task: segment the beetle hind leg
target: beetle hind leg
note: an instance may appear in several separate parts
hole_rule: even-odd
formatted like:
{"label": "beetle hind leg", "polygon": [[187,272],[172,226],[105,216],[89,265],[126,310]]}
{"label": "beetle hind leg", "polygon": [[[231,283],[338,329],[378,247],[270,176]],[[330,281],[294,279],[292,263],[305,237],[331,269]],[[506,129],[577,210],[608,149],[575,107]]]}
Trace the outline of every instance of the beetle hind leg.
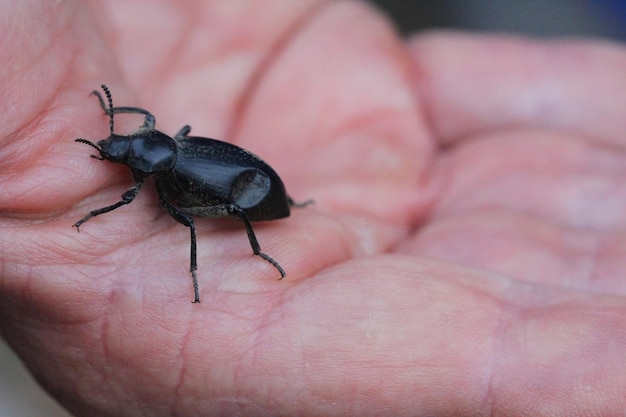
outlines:
{"label": "beetle hind leg", "polygon": [[262,252],[259,244],[254,232],[250,221],[244,211],[239,206],[235,205],[228,206],[228,211],[230,215],[239,219],[244,223],[247,232],[248,238],[254,254],[260,257],[265,260],[276,268],[281,275],[280,279],[284,278],[286,274],[284,270],[277,261],[268,255]]}
{"label": "beetle hind leg", "polygon": [[286,275],[285,271],[283,269],[278,262],[268,255],[260,251],[254,254],[257,255],[268,262],[276,268],[279,272],[281,276],[279,280],[283,279]]}
{"label": "beetle hind leg", "polygon": [[313,199],[309,199],[302,202],[296,202],[295,200],[288,196],[288,204],[290,207],[294,207],[299,208],[305,207],[309,205],[314,204],[314,200]]}

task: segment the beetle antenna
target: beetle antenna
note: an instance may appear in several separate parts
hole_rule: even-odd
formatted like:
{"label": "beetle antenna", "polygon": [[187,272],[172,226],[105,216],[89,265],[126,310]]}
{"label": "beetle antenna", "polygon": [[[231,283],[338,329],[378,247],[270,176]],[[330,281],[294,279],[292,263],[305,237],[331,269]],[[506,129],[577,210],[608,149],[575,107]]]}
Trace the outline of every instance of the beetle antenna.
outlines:
{"label": "beetle antenna", "polygon": [[110,131],[111,135],[113,135],[114,129],[114,118],[113,105],[112,96],[108,88],[105,84],[102,84],[101,87],[105,93],[107,97],[109,108],[108,112],[110,121]]}
{"label": "beetle antenna", "polygon": [[[94,148],[100,152],[101,154],[101,148],[96,144],[88,140],[82,138],[79,138],[75,139],[75,142],[83,143],[88,145]],[[93,158],[101,160],[104,160],[103,156],[89,155]]]}

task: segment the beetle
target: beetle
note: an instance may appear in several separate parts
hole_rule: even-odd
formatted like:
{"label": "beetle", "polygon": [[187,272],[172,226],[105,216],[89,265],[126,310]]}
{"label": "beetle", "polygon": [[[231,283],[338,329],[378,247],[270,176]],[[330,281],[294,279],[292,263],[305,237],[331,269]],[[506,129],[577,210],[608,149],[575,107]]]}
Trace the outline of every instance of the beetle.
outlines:
{"label": "beetle", "polygon": [[[92,158],[127,165],[133,176],[135,185],[121,195],[121,200],[114,204],[93,210],[73,225],[79,232],[81,225],[93,217],[112,211],[133,201],[139,193],[145,178],[154,177],[160,203],[166,212],[178,222],[189,228],[191,237],[190,272],[192,276],[194,293],[193,303],[200,303],[197,274],[196,231],[193,216],[220,218],[233,218],[243,222],[254,255],[261,257],[277,269],[282,279],[287,275],[278,262],[262,251],[254,232],[251,222],[281,219],[290,216],[290,207],[301,207],[310,204],[311,199],[298,204],[288,195],[280,177],[267,163],[247,150],[232,144],[214,139],[190,136],[191,126],[184,125],[173,138],[155,129],[156,118],[148,111],[137,107],[114,107],[111,94],[107,86],[102,84],[108,103],[107,107],[99,91],[95,90],[90,94],[96,96],[102,109],[109,118],[110,136],[95,143],[83,138],[74,139],[96,149],[100,155],[91,155]],[[134,113],[144,115],[144,121],[137,131],[129,135],[114,134],[114,114]]]}

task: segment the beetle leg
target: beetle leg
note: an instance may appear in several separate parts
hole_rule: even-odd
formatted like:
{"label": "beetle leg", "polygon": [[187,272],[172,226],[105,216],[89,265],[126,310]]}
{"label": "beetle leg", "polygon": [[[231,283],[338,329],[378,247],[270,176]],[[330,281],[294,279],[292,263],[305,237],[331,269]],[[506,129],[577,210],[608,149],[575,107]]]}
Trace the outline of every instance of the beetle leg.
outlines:
{"label": "beetle leg", "polygon": [[178,222],[190,228],[191,240],[190,267],[190,271],[192,275],[194,294],[194,299],[193,303],[200,303],[198,280],[196,272],[197,270],[197,257],[195,224],[191,216],[183,212],[168,202],[164,197],[160,196],[159,198],[162,205],[169,214]]}
{"label": "beetle leg", "polygon": [[99,101],[100,106],[104,111],[106,115],[109,115],[109,110],[104,101],[99,91],[95,90],[90,93],[90,95],[96,96]]}
{"label": "beetle leg", "polygon": [[138,194],[141,188],[143,181],[142,179],[136,179],[137,181],[134,187],[125,192],[122,196],[122,199],[118,202],[112,205],[97,209],[90,212],[84,217],[73,225],[79,232],[79,227],[88,220],[94,217],[111,211],[123,205],[131,203],[135,198]]}
{"label": "beetle leg", "polygon": [[288,203],[290,207],[294,207],[299,208],[305,207],[314,203],[314,201],[313,199],[309,199],[305,201],[301,202],[297,202],[292,199],[292,198],[288,196]]}
{"label": "beetle leg", "polygon": [[174,138],[177,139],[184,139],[190,133],[191,129],[192,128],[188,125],[185,125],[177,132]]}
{"label": "beetle leg", "polygon": [[282,267],[272,258],[268,255],[262,252],[259,244],[252,227],[251,223],[248,218],[244,211],[237,205],[228,205],[227,209],[230,215],[239,218],[244,224],[247,232],[248,238],[254,254],[261,257],[275,267],[279,272],[281,276],[280,280],[287,275],[286,274]]}
{"label": "beetle leg", "polygon": [[144,123],[140,128],[147,129],[154,129],[156,121],[154,116],[148,111],[144,109],[135,107],[113,107],[112,109],[106,110],[107,114],[111,112],[114,114],[129,113],[137,113],[145,115]]}
{"label": "beetle leg", "polygon": [[126,113],[136,113],[143,114],[145,117],[144,123],[142,127],[148,129],[154,129],[156,121],[154,116],[148,111],[144,109],[136,107],[115,107],[109,108],[106,106],[101,94],[95,90],[90,94],[96,96],[99,101],[100,106],[104,111],[106,115]]}

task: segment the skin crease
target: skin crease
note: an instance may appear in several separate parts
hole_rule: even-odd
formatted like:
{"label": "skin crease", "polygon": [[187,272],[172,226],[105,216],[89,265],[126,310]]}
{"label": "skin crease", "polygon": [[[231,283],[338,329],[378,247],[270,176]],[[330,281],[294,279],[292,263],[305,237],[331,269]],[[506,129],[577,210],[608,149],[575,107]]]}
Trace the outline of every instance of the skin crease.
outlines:
{"label": "skin crease", "polygon": [[[0,332],[51,395],[78,416],[246,415],[357,416],[614,416],[626,410],[626,280],[626,207],[625,164],[626,53],[622,46],[598,41],[538,41],[498,35],[427,33],[402,41],[379,13],[356,1],[126,1],[5,1],[0,4],[0,55],[2,59],[0,99]],[[280,174],[294,199],[315,198],[315,206],[297,210],[286,220],[254,224],[261,247],[283,265],[288,277],[278,282],[275,269],[251,254],[242,224],[197,220],[201,305],[192,305],[188,230],[162,212],[149,182],[131,205],[88,221],[78,233],[70,226],[90,210],[114,203],[133,183],[127,168],[88,158],[93,150],[72,140],[80,136],[95,141],[108,136],[108,121],[89,92],[108,83],[116,106],[143,106],[156,116],[158,129],[171,134],[190,123],[193,134],[231,141],[262,156]],[[117,133],[135,130],[142,118],[116,117]]]}

